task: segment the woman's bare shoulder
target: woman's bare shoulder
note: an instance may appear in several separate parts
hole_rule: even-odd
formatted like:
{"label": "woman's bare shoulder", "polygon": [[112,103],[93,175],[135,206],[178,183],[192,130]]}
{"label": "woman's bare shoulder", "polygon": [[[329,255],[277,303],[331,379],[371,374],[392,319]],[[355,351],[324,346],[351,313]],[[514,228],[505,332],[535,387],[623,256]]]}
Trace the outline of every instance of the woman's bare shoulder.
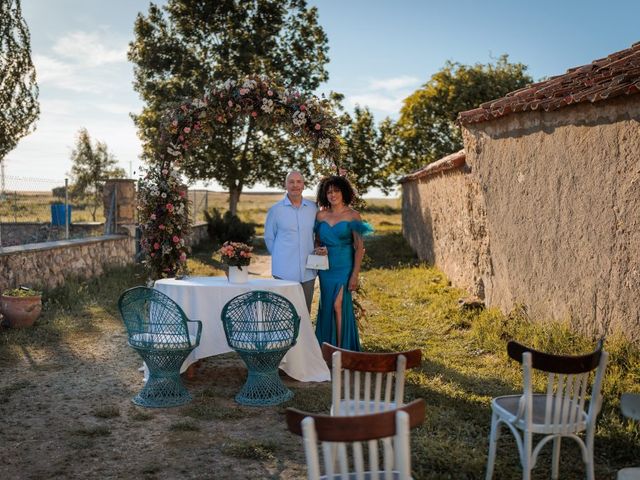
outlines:
{"label": "woman's bare shoulder", "polygon": [[356,220],[361,221],[362,219],[362,218],[359,212],[352,208],[351,208],[349,213],[350,215],[350,220]]}
{"label": "woman's bare shoulder", "polygon": [[326,219],[327,214],[327,210],[318,210],[316,214],[316,219],[319,221]]}

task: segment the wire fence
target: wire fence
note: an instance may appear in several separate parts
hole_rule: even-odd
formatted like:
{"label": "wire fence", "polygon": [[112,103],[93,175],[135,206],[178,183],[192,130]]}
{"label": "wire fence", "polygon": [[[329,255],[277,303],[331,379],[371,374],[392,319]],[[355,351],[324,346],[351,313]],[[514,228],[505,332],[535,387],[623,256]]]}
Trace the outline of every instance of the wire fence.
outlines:
{"label": "wire fence", "polygon": [[[115,232],[115,216],[118,206],[114,205],[115,197],[107,202],[103,200],[102,194],[94,198],[87,196],[80,198],[73,198],[67,181],[65,178],[56,179],[31,178],[5,175],[0,177],[0,248],[19,245],[65,239],[81,238]],[[228,208],[229,193],[200,189],[189,189],[187,195],[189,202],[189,215],[194,225],[206,221],[205,212],[210,212],[215,208],[224,213]],[[262,224],[268,207],[281,197],[281,193],[255,193],[245,195],[246,200],[240,203],[238,213],[243,220]]]}
{"label": "wire fence", "polygon": [[104,213],[102,206],[85,200],[71,201],[67,179],[54,179],[32,178],[2,175],[0,186],[0,248],[11,246],[65,239],[100,235],[103,231]]}

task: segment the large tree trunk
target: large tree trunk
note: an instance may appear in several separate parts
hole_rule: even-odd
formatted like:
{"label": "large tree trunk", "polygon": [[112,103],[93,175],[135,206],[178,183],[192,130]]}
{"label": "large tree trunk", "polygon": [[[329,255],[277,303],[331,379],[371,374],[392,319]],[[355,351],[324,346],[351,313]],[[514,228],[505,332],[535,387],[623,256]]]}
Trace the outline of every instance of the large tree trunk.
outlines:
{"label": "large tree trunk", "polygon": [[237,209],[240,198],[242,191],[242,185],[238,186],[231,186],[229,189],[229,210],[232,215],[237,215]]}

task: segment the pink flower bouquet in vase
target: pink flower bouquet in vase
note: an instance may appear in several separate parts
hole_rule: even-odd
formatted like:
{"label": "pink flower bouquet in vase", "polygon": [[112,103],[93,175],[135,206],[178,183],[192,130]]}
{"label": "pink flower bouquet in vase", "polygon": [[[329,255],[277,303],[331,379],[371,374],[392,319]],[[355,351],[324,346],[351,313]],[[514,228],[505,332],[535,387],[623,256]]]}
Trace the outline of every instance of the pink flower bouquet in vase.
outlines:
{"label": "pink flower bouquet in vase", "polygon": [[248,280],[248,265],[250,264],[253,248],[241,242],[234,242],[226,241],[219,250],[222,262],[228,266],[228,278],[230,283],[246,283]]}

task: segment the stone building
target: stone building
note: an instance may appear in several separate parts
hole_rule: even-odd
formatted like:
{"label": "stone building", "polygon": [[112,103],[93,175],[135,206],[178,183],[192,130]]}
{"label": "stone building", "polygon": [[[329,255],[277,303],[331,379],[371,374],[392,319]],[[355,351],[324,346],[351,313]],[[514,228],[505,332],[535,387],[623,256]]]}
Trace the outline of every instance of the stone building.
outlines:
{"label": "stone building", "polygon": [[459,115],[465,149],[403,178],[403,233],[420,257],[436,264],[446,272],[454,283],[484,298],[487,304],[508,311],[516,305],[528,306],[532,318],[569,319],[587,333],[601,334],[619,330],[633,338],[640,338],[640,94],[640,44],[514,92]]}

